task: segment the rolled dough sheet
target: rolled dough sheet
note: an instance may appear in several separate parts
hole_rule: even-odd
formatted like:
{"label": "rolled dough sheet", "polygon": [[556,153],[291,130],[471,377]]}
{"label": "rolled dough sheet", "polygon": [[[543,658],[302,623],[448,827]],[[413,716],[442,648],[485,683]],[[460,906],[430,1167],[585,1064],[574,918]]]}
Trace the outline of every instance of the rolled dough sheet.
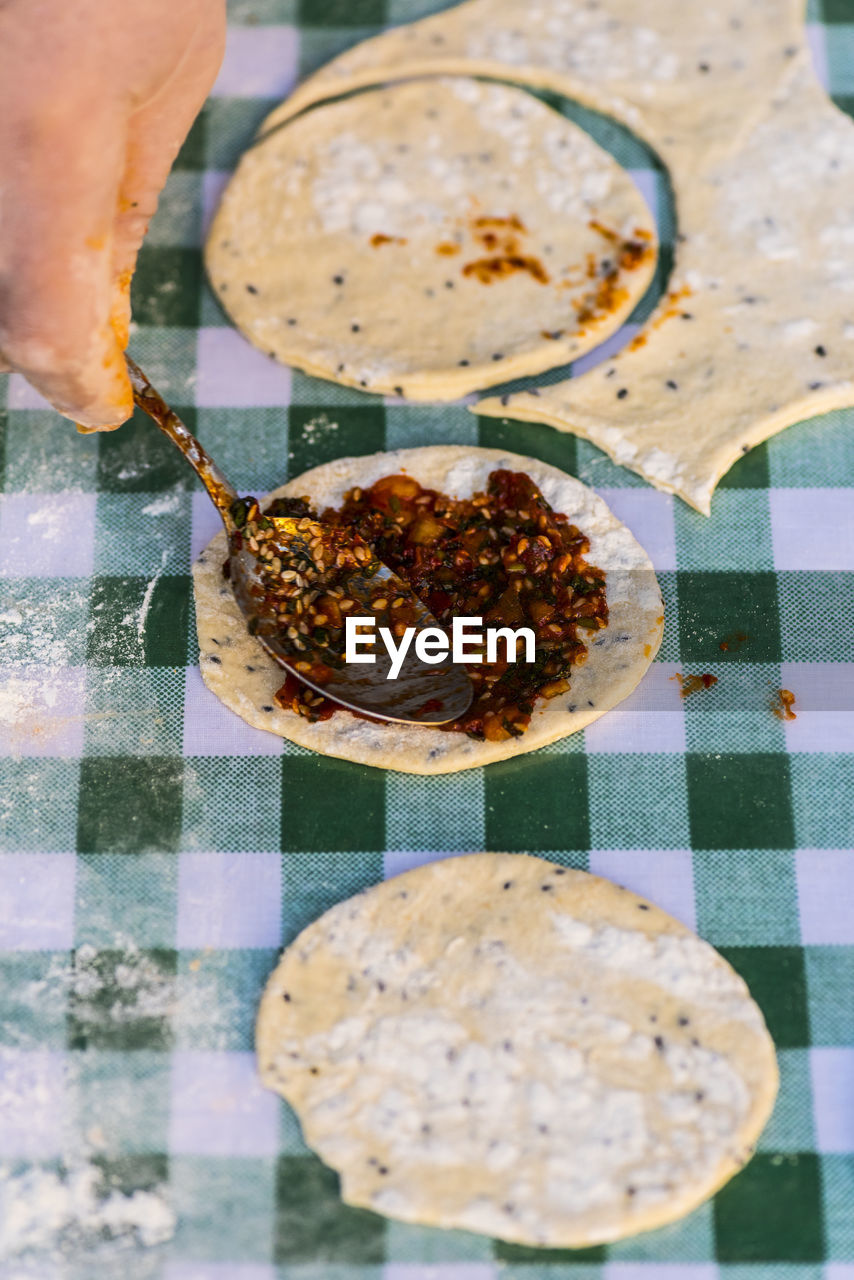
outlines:
{"label": "rolled dough sheet", "polygon": [[206,259],[214,289],[236,325],[262,351],[313,374],[372,391],[438,401],[566,363],[603,341],[627,317],[651,280],[656,258],[655,223],[637,188],[617,163],[579,128],[521,89],[462,78],[438,78],[377,90],[327,105],[276,131],[246,152],[223,198],[207,242]]}
{"label": "rolled dough sheet", "polygon": [[201,673],[208,688],[246,723],[327,755],[403,772],[433,774],[459,771],[525,753],[578,731],[627,697],[642,679],[661,643],[664,604],[651,562],[636,540],[592,491],[576,479],[538,460],[496,450],[450,446],[432,446],[335,460],[299,476],[269,496],[308,496],[318,509],[340,505],[346,492],[355,486],[365,489],[382,476],[405,471],[423,485],[461,499],[486,489],[489,473],[498,467],[527,472],[555,511],[566,512],[591,541],[587,561],[605,571],[610,624],[589,644],[587,662],[573,670],[569,691],[548,701],[538,701],[528,730],[520,737],[498,742],[478,741],[460,733],[361,719],[344,710],[313,724],[296,712],[276,706],[273,695],[283,682],[285,673],[266,656],[256,639],[248,634],[246,623],[220,570],[228,551],[224,533],[216,535],[193,567]]}
{"label": "rolled dough sheet", "polygon": [[460,6],[362,43],[317,72],[269,119],[266,128],[326,96],[387,78],[451,72],[500,76],[570,95],[624,122],[656,150],[670,172],[680,226],[669,290],[631,347],[579,378],[475,406],[476,413],[541,421],[588,438],[616,460],[708,515],[717,480],[751,447],[797,420],[854,403],[854,123],[834,107],[814,77],[805,38],[801,0],[720,0],[712,4],[675,4],[670,0],[535,0],[470,0]]}
{"label": "rolled dough sheet", "polygon": [[700,1204],[745,1163],[771,1110],[778,1083],[773,1043],[744,983],[714,949],[664,912],[609,881],[529,856],[484,853],[433,862],[384,882],[333,908],[299,935],[285,953],[268,983],[258,1015],[257,1048],[262,1080],[296,1107],[307,1143],[340,1174],[343,1200],[401,1220],[470,1230],[529,1245],[586,1247],[671,1222]]}

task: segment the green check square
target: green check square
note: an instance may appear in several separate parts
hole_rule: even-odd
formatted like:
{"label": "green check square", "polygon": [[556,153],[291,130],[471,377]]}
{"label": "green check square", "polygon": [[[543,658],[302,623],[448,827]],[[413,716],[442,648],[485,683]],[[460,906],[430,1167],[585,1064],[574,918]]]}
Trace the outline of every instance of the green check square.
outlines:
{"label": "green check square", "polygon": [[120,493],[100,493],[97,498],[95,541],[95,573],[107,575],[148,575],[149,579],[167,569],[172,574],[190,571],[191,496],[185,489],[178,488],[170,492],[147,495]]}
{"label": "green check square", "polygon": [[177,863],[172,853],[139,853],[129,860],[124,853],[99,853],[78,854],[75,896],[75,940],[78,947],[82,944],[108,949],[131,945],[172,948],[175,943],[175,920],[177,904]]}
{"label": "green check square", "polygon": [[854,629],[851,603],[854,598],[854,573],[827,571],[782,571],[777,574],[782,638],[782,660],[815,662],[817,658],[826,663],[854,661]]}
{"label": "green check square", "polygon": [[[854,1154],[827,1154],[821,1158],[821,1176],[823,1195],[825,1233],[828,1258],[854,1259],[854,1214],[850,1211],[854,1200]],[[845,1273],[843,1269],[840,1280],[845,1280]]]}
{"label": "green check square", "polygon": [[714,1201],[716,1252],[721,1263],[797,1263],[820,1262],[824,1257],[821,1202],[821,1182],[818,1158],[813,1152],[797,1154],[757,1154],[742,1172],[720,1191]]}
{"label": "green check square", "polygon": [[92,757],[81,760],[77,836],[76,848],[81,852],[125,854],[176,850],[178,846],[181,828],[184,763],[181,759],[166,757]]}
{"label": "green check square", "polygon": [[115,1193],[125,1196],[130,1196],[136,1191],[152,1191],[167,1183],[169,1178],[169,1164],[168,1155],[161,1153],[122,1155],[117,1157],[95,1156],[92,1162],[99,1168],[101,1176],[102,1191],[105,1196]]}
{"label": "green check square", "polygon": [[172,1037],[169,1014],[174,997],[174,977],[177,965],[177,953],[171,949],[160,948],[105,950],[84,946],[75,953],[73,974],[69,996],[67,1036],[69,1049],[140,1050],[161,1051],[171,1049]]}
{"label": "green check square", "polygon": [[175,1008],[172,1021],[175,1048],[196,1051],[251,1051],[254,1046],[254,1024],[263,987],[277,960],[277,953],[271,949],[236,949],[217,950],[209,948],[201,951],[183,949],[179,954],[175,996]]}
{"label": "green check square", "polygon": [[792,793],[798,846],[804,848],[854,848],[854,754],[795,753],[791,757]]}
{"label": "green check square", "polygon": [[210,97],[206,105],[207,119],[206,154],[207,168],[211,170],[228,171],[233,170],[254,138],[265,117],[279,104],[279,99],[228,97]]}
{"label": "green check square", "polygon": [[777,597],[777,581],[774,572],[689,571],[681,569],[677,574],[678,608],[681,658],[685,661],[702,663],[735,661],[744,662],[779,662],[781,658],[780,625]]}
{"label": "green check square", "polygon": [[675,754],[603,754],[588,755],[591,847],[597,849],[683,849],[688,846],[689,837],[684,758]]}
{"label": "green check square", "polygon": [[540,1267],[553,1266],[563,1263],[570,1263],[579,1265],[604,1262],[608,1256],[604,1245],[573,1249],[527,1247],[511,1242],[495,1239],[493,1243],[494,1258],[499,1265],[510,1264],[527,1264]]}
{"label": "green check square", "polygon": [[[772,437],[764,446],[768,451],[771,485],[780,488],[818,487],[833,486],[850,479],[854,471],[854,458],[852,454],[852,427],[854,423],[854,410],[843,408],[805,421]],[[854,96],[849,101],[854,113]]]}
{"label": "green check square", "polygon": [[396,403],[385,406],[385,447],[389,450],[440,444],[467,446],[478,445],[478,422],[473,415],[449,412],[447,406],[440,404],[409,404]]}
{"label": "green check square", "polygon": [[187,642],[191,585],[189,575],[163,575],[155,578],[105,575],[92,579],[90,602],[90,627],[87,642],[87,658],[92,664],[106,666],[184,666],[187,656]]}
{"label": "green check square", "polygon": [[14,1048],[37,1046],[41,1049],[64,1049],[66,1045],[66,1020],[68,981],[71,965],[69,952],[35,952],[1,953],[2,980],[0,984],[0,1044]]}
{"label": "green check square", "polygon": [[831,24],[854,24],[854,5],[851,0],[818,0],[819,20]]}
{"label": "green check square", "polygon": [[802,1048],[810,1044],[807,990],[803,949],[797,946],[744,946],[719,948],[722,955],[744,979],[753,997],[760,1007],[775,1045],[782,1049]]}
{"label": "green check square", "polygon": [[58,666],[72,666],[81,664],[85,655],[89,606],[89,579],[51,578],[0,578],[0,647],[5,662]]}
{"label": "green check square", "polygon": [[[767,441],[748,450],[724,475],[719,482],[718,489],[768,489],[770,482],[770,469]],[[715,516],[721,517],[716,505]]]}
{"label": "green check square", "polygon": [[758,1150],[768,1152],[797,1152],[815,1149],[815,1136],[813,1122],[812,1091],[808,1048],[798,1049],[778,1049],[777,1057],[780,1074],[780,1089],[771,1119],[761,1134],[758,1144]]}
{"label": "green check square", "polygon": [[382,25],[386,20],[386,0],[298,0],[297,11],[297,21],[302,26],[316,26],[342,28],[355,26]]}
{"label": "green check square", "polygon": [[21,759],[0,758],[0,838],[3,850],[8,852],[32,850],[40,852],[64,852],[74,848],[74,835],[77,819],[77,787],[80,765],[77,760],[25,758]]}
{"label": "green check square", "polygon": [[240,493],[259,497],[285,482],[289,472],[288,447],[288,410],[282,407],[253,407],[249,408],[202,408],[198,410],[198,436]]}
{"label": "green check square", "polygon": [[702,850],[694,853],[693,862],[698,934],[714,945],[796,945],[801,942],[794,852],[790,849],[749,850],[736,848]]}
{"label": "green check square", "polygon": [[174,171],[202,171],[205,167],[205,154],[209,109],[205,104],[193,123],[180,149],[172,167]]}
{"label": "green check square", "polygon": [[291,1266],[301,1263],[345,1263],[351,1266],[383,1263],[384,1257],[385,1219],[368,1211],[346,1205],[340,1200],[338,1176],[313,1155],[279,1157],[276,1170],[276,1210],[273,1255],[277,1266]]}
{"label": "green check square", "polygon": [[281,818],[280,781],[281,761],[279,757],[185,757],[182,846],[191,850],[234,852],[273,849],[279,846]]}
{"label": "green check square", "polygon": [[694,849],[734,849],[793,848],[795,842],[790,785],[789,758],[781,753],[754,753],[704,754],[689,752],[685,757],[691,842]]}
{"label": "green check square", "polygon": [[[137,409],[132,419],[114,432],[98,433],[97,487],[99,491],[123,494],[150,494],[174,489],[191,489],[195,483],[193,473],[176,448],[158,429],[147,416]],[[196,432],[196,410],[191,406],[180,406],[175,403],[174,408],[191,432]]]}
{"label": "green check square", "polygon": [[84,755],[180,756],[182,748],[184,684],[184,668],[157,667],[99,666],[91,665],[87,673]]}
{"label": "green check square", "polygon": [[589,846],[587,759],[583,755],[534,753],[523,757],[494,764],[484,772],[485,831],[487,848],[510,851],[588,850]]}
{"label": "green check square", "polygon": [[169,247],[182,247],[196,249],[201,244],[204,192],[202,174],[195,172],[172,171],[169,176],[160,196],[157,212],[151,222],[145,243],[152,248]]}
{"label": "green check square", "polygon": [[41,410],[9,410],[6,431],[6,455],[5,492],[90,492],[93,488],[101,433],[85,435],[76,432],[70,422],[57,414]]}
{"label": "green check square", "polygon": [[371,855],[359,854],[342,857],[340,853],[306,853],[290,854],[283,859],[283,932],[285,944],[290,943],[297,934],[331,907],[383,879],[383,853],[376,852]]}
{"label": "green check square", "polygon": [[81,1140],[86,1143],[95,1132],[100,1147],[111,1157],[162,1153],[168,1149],[170,1094],[170,1058],[166,1053],[141,1050],[134,1053],[91,1049],[74,1057],[72,1065],[77,1097],[77,1118]]}
{"label": "green check square", "polygon": [[556,432],[553,428],[540,424],[477,416],[478,447],[499,449],[537,458],[572,475],[577,475],[577,437],[569,433]]}
{"label": "green check square", "polygon": [[854,1000],[850,997],[854,987],[854,946],[815,946],[804,947],[809,1000],[809,1009],[812,1043],[821,1046],[842,1046],[854,1043]]}
{"label": "green check square", "polygon": [[202,278],[202,258],[198,248],[155,245],[143,245],[139,253],[131,290],[132,316],[137,325],[191,328],[199,324],[199,301]]}
{"label": "green check square", "polygon": [[[773,570],[774,562],[768,494],[766,490],[746,489],[731,489],[715,495],[715,515],[710,519],[679,502],[673,505],[675,539],[678,565],[681,570],[736,570],[746,573]],[[745,584],[739,583],[735,589],[745,595]]]}
{"label": "green check square", "polygon": [[714,1230],[711,1204],[707,1202],[679,1221],[650,1232],[646,1232],[609,1244],[607,1254],[610,1262],[675,1263],[708,1262],[714,1258]]}
{"label": "green check square", "polygon": [[271,1257],[275,1199],[274,1190],[275,1165],[271,1160],[242,1157],[195,1157],[172,1155],[170,1183],[171,1202],[177,1217],[174,1247],[179,1257],[213,1261],[227,1267],[229,1261],[267,1263]]}
{"label": "green check square", "polygon": [[385,446],[385,408],[381,405],[321,408],[292,404],[288,410],[289,474],[295,476],[310,468],[341,457],[367,454],[382,450]]}
{"label": "green check square", "polygon": [[[314,754],[308,756],[286,756],[282,758],[282,774],[281,849],[286,852],[315,851],[381,851],[385,846],[385,776],[383,771],[345,761]],[[319,796],[329,796],[329,803],[321,803]]]}

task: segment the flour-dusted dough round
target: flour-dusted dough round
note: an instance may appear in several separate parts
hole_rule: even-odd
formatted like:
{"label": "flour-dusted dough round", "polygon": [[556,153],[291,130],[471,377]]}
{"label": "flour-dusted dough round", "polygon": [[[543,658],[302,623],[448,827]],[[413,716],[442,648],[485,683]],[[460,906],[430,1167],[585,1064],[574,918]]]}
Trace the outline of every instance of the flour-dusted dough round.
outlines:
{"label": "flour-dusted dough round", "polygon": [[340,1174],[343,1200],[406,1221],[467,1229],[527,1244],[576,1247],[609,1241],[672,1221],[700,1204],[745,1163],[773,1105],[778,1079],[773,1043],[745,984],[716,951],[669,915],[609,881],[524,855],[482,853],[431,863],[382,883],[334,907],[297,937],[270,978],[260,1008],[256,1039],[262,1080],[296,1107],[307,1143]]}
{"label": "flour-dusted dough round", "polygon": [[854,123],[833,104],[816,80],[805,36],[803,0],[716,0],[712,3],[660,0],[470,0],[417,22],[395,27],[342,53],[308,79],[264,122],[267,129],[324,98],[397,77],[449,74],[504,77],[571,96],[624,122],[655,149],[671,177],[679,224],[673,272],[667,293],[628,348],[579,377],[473,406],[476,413],[542,422],[587,438],[619,462],[708,515],[713,489],[730,466],[755,445],[794,422],[854,403]]}
{"label": "flour-dusted dough round", "polygon": [[[206,262],[216,293],[238,327],[260,349],[309,373],[377,392],[402,394],[412,399],[446,399],[565,363],[600,343],[626,318],[651,279],[655,263],[655,224],[635,185],[615,161],[576,126],[521,89],[462,78],[442,78],[375,90],[319,109],[277,131],[247,152],[224,196],[207,241]],[[611,234],[646,247],[642,261],[622,264]],[[495,279],[499,259],[510,274]],[[577,309],[586,305],[592,314],[581,320]]]}
{"label": "flour-dusted dough round", "polygon": [[269,495],[308,496],[318,509],[340,505],[346,492],[356,485],[366,490],[379,477],[405,471],[422,484],[460,499],[485,490],[490,472],[501,467],[528,473],[554,510],[566,513],[590,539],[588,562],[606,571],[610,625],[589,645],[587,662],[573,671],[569,692],[537,704],[529,727],[522,737],[501,742],[476,741],[462,734],[415,725],[383,724],[340,711],[327,720],[311,725],[304,717],[275,705],[273,696],[285,677],[246,629],[245,621],[220,570],[228,551],[224,533],[217,534],[193,567],[201,672],[206,685],[226,705],[249,724],[331,756],[411,773],[434,774],[471,768],[536,749],[578,731],[628,696],[641,680],[660,646],[663,624],[663,603],[651,562],[636,540],[592,490],[558,469],[534,459],[498,450],[456,446],[431,446],[335,460],[303,474]]}

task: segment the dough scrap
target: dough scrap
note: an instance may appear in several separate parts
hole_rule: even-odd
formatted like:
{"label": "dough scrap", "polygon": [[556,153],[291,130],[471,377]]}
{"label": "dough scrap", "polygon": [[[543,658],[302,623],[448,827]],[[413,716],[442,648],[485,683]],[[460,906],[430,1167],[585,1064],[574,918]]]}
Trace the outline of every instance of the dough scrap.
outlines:
{"label": "dough scrap", "polygon": [[345,710],[315,724],[274,704],[273,696],[285,677],[250,634],[220,569],[228,551],[224,532],[217,535],[192,567],[202,676],[209,689],[245,722],[324,754],[409,773],[438,774],[476,767],[530,751],[576,732],[627,697],[643,677],[660,645],[663,627],[663,602],[651,562],[642,548],[597,495],[576,479],[541,461],[497,450],[454,446],[431,446],[336,460],[307,472],[268,495],[309,496],[318,507],[339,506],[346,491],[357,485],[365,490],[379,477],[405,470],[423,485],[462,499],[486,488],[489,473],[498,467],[524,471],[534,480],[553,509],[568,513],[590,540],[589,562],[606,571],[609,625],[588,648],[588,660],[573,671],[569,692],[537,704],[529,727],[522,737],[500,742],[476,741],[462,734],[413,725],[387,724],[358,718]]}
{"label": "dough scrap", "polygon": [[670,172],[679,221],[674,270],[667,293],[630,347],[581,377],[475,406],[474,412],[543,422],[583,436],[663,490],[674,492],[706,515],[718,480],[744,452],[795,421],[854,403],[854,123],[833,105],[815,79],[804,35],[802,0],[720,0],[714,5],[632,0],[535,0],[469,0],[451,10],[378,36],[345,53],[308,79],[268,121],[268,126],[321,99],[387,78],[447,73],[502,76],[572,96],[621,120],[656,150]]}
{"label": "dough scrap", "polygon": [[283,362],[351,386],[418,399],[447,399],[568,362],[603,341],[629,314],[652,278],[656,257],[656,226],[638,190],[618,164],[580,129],[520,88],[443,77],[394,86],[325,106],[276,131],[246,153],[226,191],[207,240],[206,261],[215,291],[237,326],[254,344]]}
{"label": "dough scrap", "polygon": [[715,950],[666,913],[606,880],[525,855],[480,853],[431,863],[373,887],[327,911],[290,945],[267,984],[256,1027],[261,1079],[296,1108],[307,1143],[340,1174],[343,1200],[404,1221],[466,1229],[526,1244],[577,1247],[610,1241],[678,1219],[707,1198],[746,1162],[773,1106],[778,1080],[773,1042],[743,981]]}

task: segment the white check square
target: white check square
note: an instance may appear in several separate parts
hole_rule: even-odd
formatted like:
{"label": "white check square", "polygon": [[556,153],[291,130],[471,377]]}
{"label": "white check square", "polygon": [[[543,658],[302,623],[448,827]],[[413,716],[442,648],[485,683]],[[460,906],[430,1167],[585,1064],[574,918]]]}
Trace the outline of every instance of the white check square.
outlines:
{"label": "white check square", "polygon": [[854,506],[850,488],[783,488],[770,490],[768,495],[770,508],[774,559],[776,570],[854,570]]}
{"label": "white check square", "polygon": [[177,944],[180,949],[275,948],[281,944],[281,859],[278,853],[183,853],[179,860],[178,887]]}
{"label": "white check square", "polygon": [[240,333],[229,327],[207,327],[198,331],[196,401],[200,407],[287,407],[291,396],[291,370],[253,347]]}
{"label": "white check square", "polygon": [[683,753],[685,749],[685,725],[683,703],[676,683],[671,677],[680,669],[679,664],[661,662],[653,664],[636,690],[623,702],[584,730],[586,751],[590,754],[649,753]]}
{"label": "white check square", "polygon": [[54,494],[42,493],[37,495],[21,493],[3,495],[0,499],[0,576],[29,578],[46,577],[67,577],[82,578],[90,576],[93,570],[96,497],[94,493],[63,492]]}
{"label": "white check square", "polygon": [[292,91],[298,76],[299,36],[295,27],[280,24],[248,26],[235,24],[229,27],[224,58],[211,95],[217,97],[282,98]]}
{"label": "white check square", "polygon": [[589,868],[592,873],[614,881],[665,910],[693,930],[696,926],[696,914],[692,854],[690,850],[616,850],[591,850],[589,856]]}
{"label": "white check square", "polygon": [[854,849],[805,849],[797,850],[795,857],[801,939],[804,945],[835,946],[854,945]]}
{"label": "white check square", "polygon": [[179,1155],[234,1157],[274,1157],[278,1150],[278,1124],[279,1102],[277,1096],[262,1087],[257,1071],[254,1054],[249,1052],[220,1052],[176,1051],[172,1058],[170,1152]]}
{"label": "white check square", "polygon": [[822,1153],[845,1154],[854,1153],[854,1058],[854,1047],[812,1047],[810,1051],[810,1062],[817,1150]]}

